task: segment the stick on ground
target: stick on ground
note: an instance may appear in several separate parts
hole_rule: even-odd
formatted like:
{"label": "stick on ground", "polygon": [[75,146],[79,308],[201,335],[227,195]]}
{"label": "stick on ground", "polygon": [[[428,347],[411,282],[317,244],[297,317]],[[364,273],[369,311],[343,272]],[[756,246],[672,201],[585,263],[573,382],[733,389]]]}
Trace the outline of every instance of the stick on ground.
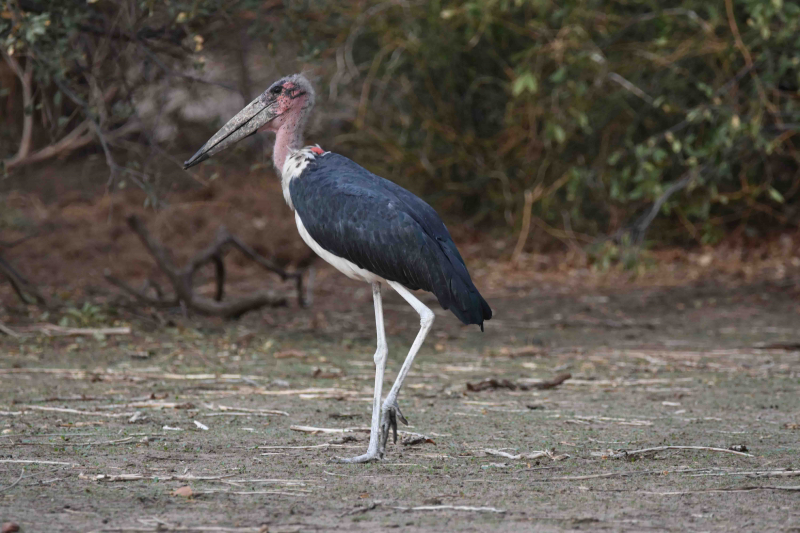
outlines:
{"label": "stick on ground", "polygon": [[656,447],[630,451],[624,450],[613,455],[612,457],[618,459],[624,458],[636,455],[640,455],[662,451],[671,450],[684,450],[707,451],[732,454],[747,457],[754,457],[754,455],[747,453],[721,448],[698,446],[659,446],[661,447]]}
{"label": "stick on ground", "polygon": [[394,507],[394,509],[406,511],[433,511],[450,510],[455,511],[478,512],[505,513],[507,511],[491,507],[479,507],[465,506],[443,505],[431,505],[429,506],[405,507]]}

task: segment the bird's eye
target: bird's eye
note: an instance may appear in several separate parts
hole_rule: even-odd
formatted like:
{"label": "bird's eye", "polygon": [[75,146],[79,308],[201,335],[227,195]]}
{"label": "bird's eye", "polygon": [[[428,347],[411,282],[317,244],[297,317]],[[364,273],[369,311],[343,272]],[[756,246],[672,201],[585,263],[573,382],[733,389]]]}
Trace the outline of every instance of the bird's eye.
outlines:
{"label": "bird's eye", "polygon": [[281,94],[283,87],[281,86],[275,86],[277,87],[273,87],[270,91],[272,94],[277,95]]}

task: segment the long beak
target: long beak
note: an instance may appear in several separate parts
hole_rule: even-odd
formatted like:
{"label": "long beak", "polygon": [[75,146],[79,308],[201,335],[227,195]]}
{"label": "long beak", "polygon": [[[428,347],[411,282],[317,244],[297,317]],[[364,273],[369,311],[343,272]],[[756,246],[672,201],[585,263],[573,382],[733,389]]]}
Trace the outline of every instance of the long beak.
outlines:
{"label": "long beak", "polygon": [[246,137],[256,133],[258,129],[277,117],[274,104],[264,104],[258,97],[232,118],[216,133],[188,160],[184,164],[184,169],[187,169],[230,147]]}

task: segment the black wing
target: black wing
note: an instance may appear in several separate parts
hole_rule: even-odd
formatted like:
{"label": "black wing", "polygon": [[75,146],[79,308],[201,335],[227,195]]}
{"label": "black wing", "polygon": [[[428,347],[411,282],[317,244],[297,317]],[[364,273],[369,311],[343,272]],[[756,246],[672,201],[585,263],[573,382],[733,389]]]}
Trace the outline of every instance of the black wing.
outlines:
{"label": "black wing", "polygon": [[481,324],[492,317],[492,311],[472,282],[463,260],[441,219],[432,207],[402,187],[369,172],[342,155],[328,153],[309,163],[304,172],[289,184],[292,202],[309,234],[324,249],[386,279],[400,283],[412,290],[421,289],[433,292],[444,309],[450,309],[464,324]]}

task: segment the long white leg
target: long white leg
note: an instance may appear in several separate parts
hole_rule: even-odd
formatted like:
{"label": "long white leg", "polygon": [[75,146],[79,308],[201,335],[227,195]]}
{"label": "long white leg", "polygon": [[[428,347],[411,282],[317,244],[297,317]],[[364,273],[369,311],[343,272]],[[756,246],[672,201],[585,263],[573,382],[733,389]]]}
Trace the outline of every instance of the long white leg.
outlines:
{"label": "long white leg", "polygon": [[374,361],[376,368],[372,416],[370,438],[367,453],[363,455],[351,458],[337,458],[335,461],[349,463],[361,463],[380,459],[382,455],[379,448],[381,404],[380,404],[385,367],[388,354],[388,346],[386,341],[381,296],[381,286],[379,282],[373,282],[372,287],[376,320],[377,340],[377,347],[374,357]]}
{"label": "long white leg", "polygon": [[433,312],[413,295],[408,289],[398,283],[391,281],[386,282],[396,291],[416,310],[420,317],[420,329],[395,381],[389,393],[383,403],[382,411],[383,415],[381,447],[382,453],[388,438],[389,430],[393,430],[393,439],[396,443],[397,435],[397,418],[403,423],[408,424],[400,411],[397,402],[398,393],[409,371],[414,359],[432,326],[435,316]]}

